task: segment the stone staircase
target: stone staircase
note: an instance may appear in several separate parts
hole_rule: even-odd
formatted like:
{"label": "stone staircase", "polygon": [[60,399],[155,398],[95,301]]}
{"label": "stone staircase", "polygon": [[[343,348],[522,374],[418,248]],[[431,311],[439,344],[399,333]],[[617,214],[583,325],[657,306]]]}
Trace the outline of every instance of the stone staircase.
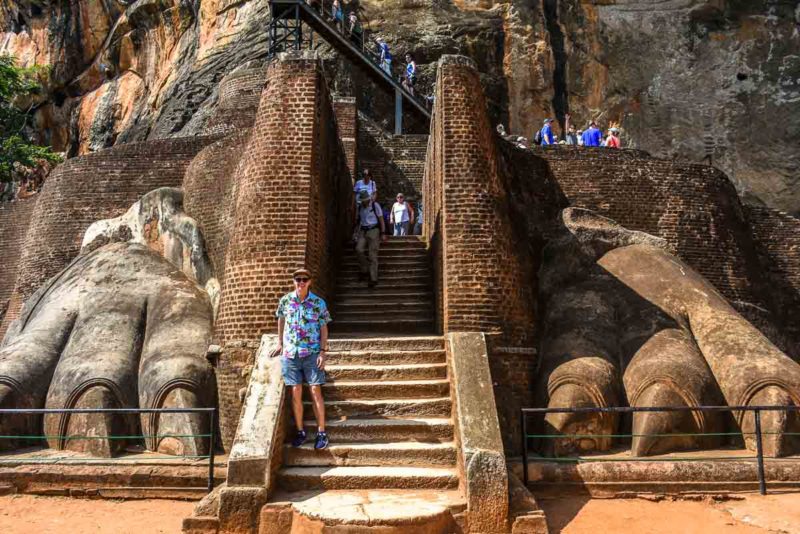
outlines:
{"label": "stone staircase", "polygon": [[[326,370],[328,382],[323,386],[330,446],[321,452],[314,449],[312,439],[298,449],[284,443],[283,464],[277,474],[277,493],[261,511],[261,532],[266,524],[285,526],[268,532],[340,532],[352,532],[346,528],[371,526],[381,532],[414,533],[446,533],[459,531],[455,518],[461,517],[466,505],[459,487],[458,454],[454,436],[450,382],[443,337],[430,335],[434,327],[430,267],[424,242],[415,237],[391,239],[381,247],[380,285],[368,290],[365,282],[358,282],[358,270],[354,252],[347,256],[339,276],[339,293],[334,308],[333,334]],[[309,396],[306,400],[304,425],[313,439],[316,428]]]}
{"label": "stone staircase", "polygon": [[331,332],[335,334],[367,334],[374,336],[406,334],[429,334],[435,331],[434,302],[430,257],[424,240],[418,236],[391,237],[381,245],[379,253],[379,282],[377,287],[369,289],[366,281],[359,281],[359,270],[358,261],[354,248],[349,248],[346,252],[338,275],[337,298],[332,307],[334,320],[331,324]]}

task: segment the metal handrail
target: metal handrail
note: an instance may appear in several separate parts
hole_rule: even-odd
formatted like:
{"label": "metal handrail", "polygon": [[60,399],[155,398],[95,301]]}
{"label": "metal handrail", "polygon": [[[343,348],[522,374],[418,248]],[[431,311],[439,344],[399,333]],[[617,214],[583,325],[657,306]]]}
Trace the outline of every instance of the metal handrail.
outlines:
{"label": "metal handrail", "polygon": [[[73,414],[107,413],[124,414],[150,414],[207,413],[209,417],[209,433],[181,437],[209,437],[209,453],[205,456],[187,456],[183,458],[203,459],[208,458],[208,472],[207,491],[211,492],[214,488],[215,451],[216,435],[217,408],[209,408],[79,408],[65,409],[48,408],[36,409],[14,408],[0,408],[0,415],[36,415],[66,413]],[[51,437],[62,437],[75,440],[88,439],[120,439],[144,438],[144,435],[130,436],[71,436],[47,436]],[[14,435],[12,436],[0,436],[0,439],[44,439],[40,435]],[[15,462],[24,463],[23,459],[16,458]],[[171,437],[167,433],[164,437]]]}
{"label": "metal handrail", "polygon": [[[629,406],[611,407],[551,408],[520,408],[523,474],[523,481],[526,487],[529,481],[528,466],[528,438],[556,439],[572,436],[561,434],[528,434],[527,416],[532,414],[567,413],[625,413],[648,412],[694,412],[698,411],[719,412],[733,412],[737,411],[754,412],[754,432],[714,433],[696,433],[664,434],[664,436],[689,435],[703,436],[710,435],[754,435],[756,443],[756,456],[744,458],[726,458],[730,460],[737,459],[756,459],[760,494],[765,495],[767,490],[764,462],[763,447],[763,433],[761,427],[761,411],[800,411],[800,406],[792,405],[776,406],[757,406],[673,406],[651,407],[633,407]],[[588,437],[634,437],[630,434],[587,434],[581,436]],[[640,436],[660,436],[663,434],[645,434]],[[669,461],[664,459],[652,459],[651,461]],[[548,458],[551,462],[557,460]],[[709,459],[723,459],[721,458],[705,458]],[[616,459],[614,461],[626,461]]]}

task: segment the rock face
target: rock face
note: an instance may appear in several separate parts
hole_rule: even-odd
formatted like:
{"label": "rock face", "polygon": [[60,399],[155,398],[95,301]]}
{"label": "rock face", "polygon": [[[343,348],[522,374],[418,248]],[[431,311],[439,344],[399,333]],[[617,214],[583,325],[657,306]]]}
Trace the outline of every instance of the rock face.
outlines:
{"label": "rock face", "polygon": [[[799,156],[795,148],[800,140],[800,33],[797,29],[800,12],[787,2],[715,0],[547,0],[541,2],[477,0],[364,0],[358,8],[365,25],[391,43],[397,73],[404,53],[411,50],[420,66],[420,91],[429,94],[435,77],[435,61],[444,54],[466,54],[477,61],[493,118],[508,124],[512,133],[531,136],[547,115],[563,120],[566,111],[580,127],[590,118],[623,127],[622,144],[648,150],[652,155],[711,162],[727,173],[747,199],[794,213],[800,212]],[[217,102],[216,82],[229,72],[266,56],[268,4],[265,0],[77,0],[73,2],[0,0],[0,52],[12,53],[25,62],[52,66],[49,90],[35,113],[42,139],[72,154],[89,152],[118,143],[202,131]],[[324,46],[328,74],[336,91],[358,95],[360,109],[389,126],[393,100]],[[424,129],[426,125],[409,123],[412,129]]]}

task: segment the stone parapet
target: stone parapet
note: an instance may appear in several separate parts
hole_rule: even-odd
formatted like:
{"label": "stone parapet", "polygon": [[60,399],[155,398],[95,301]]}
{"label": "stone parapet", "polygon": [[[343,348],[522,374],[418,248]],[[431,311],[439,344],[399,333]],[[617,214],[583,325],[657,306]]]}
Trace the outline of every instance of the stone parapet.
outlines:
{"label": "stone parapet", "polygon": [[503,445],[492,386],[486,341],[482,333],[459,333],[447,334],[447,359],[450,372],[457,442],[459,446],[459,465],[462,476],[461,482],[467,501],[467,532],[485,534],[507,532],[509,508],[507,472]]}

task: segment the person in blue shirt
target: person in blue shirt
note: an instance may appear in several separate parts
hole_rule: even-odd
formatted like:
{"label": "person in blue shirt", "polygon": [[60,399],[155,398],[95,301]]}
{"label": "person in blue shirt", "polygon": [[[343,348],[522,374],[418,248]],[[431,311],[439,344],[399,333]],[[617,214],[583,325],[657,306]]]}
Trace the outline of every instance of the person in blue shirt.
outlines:
{"label": "person in blue shirt", "polygon": [[541,145],[549,145],[556,144],[556,140],[554,135],[552,131],[551,124],[553,121],[553,119],[547,118],[544,120],[544,124],[541,131]]}
{"label": "person in blue shirt", "polygon": [[602,137],[602,133],[597,126],[596,121],[591,121],[589,128],[584,131],[582,135],[583,146],[601,146]]}
{"label": "person in blue shirt", "polygon": [[379,38],[378,41],[380,52],[380,66],[387,74],[391,76],[391,68],[392,56],[390,52],[388,44],[381,38]]}

